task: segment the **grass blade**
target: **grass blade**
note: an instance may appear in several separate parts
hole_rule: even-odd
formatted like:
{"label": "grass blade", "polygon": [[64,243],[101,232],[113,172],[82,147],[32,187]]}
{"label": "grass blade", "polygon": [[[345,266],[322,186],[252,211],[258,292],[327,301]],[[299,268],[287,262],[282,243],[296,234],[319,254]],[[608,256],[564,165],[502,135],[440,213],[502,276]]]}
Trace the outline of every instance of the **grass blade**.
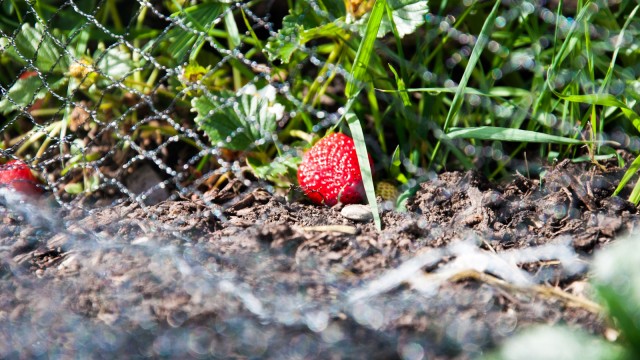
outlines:
{"label": "grass blade", "polygon": [[[468,95],[475,95],[489,97],[502,97],[506,98],[511,97],[518,97],[533,96],[529,90],[512,87],[496,87],[491,88],[487,93],[474,88],[467,87],[463,90],[463,94]],[[424,92],[430,95],[438,95],[442,93],[455,93],[458,88],[434,87],[427,88],[413,88],[393,90],[377,89],[378,91],[386,93],[399,93]],[[391,71],[395,73],[395,69]]]}
{"label": "grass blade", "polygon": [[554,144],[568,144],[577,145],[591,143],[587,141],[575,139],[526,130],[497,127],[483,126],[485,127],[461,128],[452,128],[447,137],[452,139],[459,138],[471,138],[481,140],[507,141],[516,142],[522,142]]}
{"label": "grass blade", "polygon": [[[495,4],[483,25],[464,72],[455,94],[452,104],[447,115],[443,129],[446,134],[454,117],[456,117],[462,104],[462,98],[466,88],[469,79],[485,47],[488,43],[490,38],[490,34],[494,26],[494,23],[498,13],[499,6],[501,2],[500,0],[496,0]],[[432,162],[436,155],[440,146],[441,142],[439,139],[431,155],[430,162]]]}
{"label": "grass blade", "polygon": [[[640,156],[638,156],[630,165],[628,169],[619,183],[612,196],[617,196],[620,192],[630,180],[638,171],[640,168]],[[639,187],[640,181],[638,181],[635,186],[629,199],[632,202],[637,205],[640,201],[639,192],[640,194],[640,189]]]}
{"label": "grass blade", "polygon": [[[238,48],[241,43],[240,35],[235,21],[233,13],[230,6],[226,11],[224,16],[225,26],[226,30],[228,34],[228,42],[229,50],[233,51]],[[237,68],[238,63],[234,64],[232,62],[232,72],[233,76],[234,88],[236,91],[242,87],[242,79],[240,71]]]}
{"label": "grass blade", "polygon": [[465,91],[469,79],[485,47],[488,43],[490,38],[490,33],[494,25],[494,23],[498,13],[498,9],[501,1],[497,0],[482,28],[472,52],[460,82],[458,86],[450,109],[447,115],[443,129],[445,133],[449,130],[449,127],[454,118],[457,114],[462,104],[462,97]]}
{"label": "grass blade", "polygon": [[348,82],[345,91],[347,98],[353,97],[358,91],[366,73],[380,25],[386,8],[386,0],[376,0],[376,1],[370,14],[364,38],[359,47],[352,67],[351,77]]}
{"label": "grass blade", "polygon": [[362,128],[358,117],[353,113],[346,113],[346,119],[348,124],[354,141],[359,164],[367,200],[370,206],[376,228],[380,231],[381,229],[381,221],[377,204],[375,189],[373,182],[372,174]]}
{"label": "grass blade", "polygon": [[623,41],[626,30],[630,24],[636,13],[640,7],[638,4],[631,12],[628,17],[619,34],[615,43],[614,50],[611,61],[601,87],[599,93],[602,93],[608,85],[611,79],[619,51],[622,46]]}
{"label": "grass blade", "polygon": [[640,115],[639,115],[623,102],[616,97],[610,94],[599,94],[577,95],[563,95],[554,91],[554,94],[561,99],[572,102],[614,107],[619,108],[626,117],[631,120],[635,128],[640,132]]}

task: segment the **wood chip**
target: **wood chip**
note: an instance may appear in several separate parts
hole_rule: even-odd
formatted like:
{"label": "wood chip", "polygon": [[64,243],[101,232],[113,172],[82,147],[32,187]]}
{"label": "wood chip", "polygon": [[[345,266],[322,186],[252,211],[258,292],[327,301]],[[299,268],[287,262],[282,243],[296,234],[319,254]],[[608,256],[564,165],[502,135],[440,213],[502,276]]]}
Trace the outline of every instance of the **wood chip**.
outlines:
{"label": "wood chip", "polygon": [[358,233],[358,229],[352,226],[344,225],[326,225],[322,226],[315,226],[305,227],[299,228],[306,232],[337,232],[354,235]]}

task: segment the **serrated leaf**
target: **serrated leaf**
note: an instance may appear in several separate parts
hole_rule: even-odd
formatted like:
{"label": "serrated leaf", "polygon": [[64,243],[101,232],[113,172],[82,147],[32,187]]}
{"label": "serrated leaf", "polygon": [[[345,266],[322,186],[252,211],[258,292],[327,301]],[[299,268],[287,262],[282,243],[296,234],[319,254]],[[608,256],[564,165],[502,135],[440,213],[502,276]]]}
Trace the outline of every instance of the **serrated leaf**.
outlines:
{"label": "serrated leaf", "polygon": [[[283,26],[276,36],[270,38],[265,48],[267,54],[270,61],[279,60],[284,63],[288,63],[295,52],[302,47],[308,42],[315,39],[326,38],[345,37],[345,31],[337,22],[331,22],[321,25],[316,22],[306,14],[299,15],[287,15],[283,20]],[[302,56],[308,56],[303,51]]]}
{"label": "serrated leaf", "polygon": [[[399,36],[403,37],[416,31],[416,29],[424,24],[425,20],[425,16],[429,10],[427,0],[387,0],[388,5],[392,10],[393,22],[394,22]],[[356,20],[348,16],[347,22],[352,22],[358,29],[358,31],[363,37],[366,31],[366,25],[369,18],[370,14],[367,14]],[[382,37],[392,31],[392,23],[385,17],[381,22],[377,37]]]}
{"label": "serrated leaf", "polygon": [[277,113],[268,99],[257,94],[243,94],[234,97],[227,93],[219,97],[213,97],[208,95],[192,99],[192,105],[198,114],[195,120],[198,127],[204,131],[210,139],[213,145],[233,150],[244,151],[249,151],[260,147],[271,140],[277,124]]}
{"label": "serrated leaf", "polygon": [[30,24],[24,23],[15,37],[13,43],[6,37],[0,37],[0,50],[4,51],[18,62],[24,65],[30,62],[41,71],[61,73],[66,72],[70,63],[70,58],[55,42],[51,33],[45,34],[40,24],[36,24],[34,28]]}
{"label": "serrated leaf", "polygon": [[270,61],[279,60],[285,63],[289,62],[294,52],[304,44],[301,40],[300,35],[304,30],[303,26],[297,21],[301,21],[301,17],[296,15],[286,15],[283,20],[283,25],[276,36],[269,39],[265,49],[265,51]]}
{"label": "serrated leaf", "polygon": [[299,156],[284,155],[277,157],[271,161],[267,161],[267,163],[262,163],[258,160],[253,158],[248,158],[247,162],[251,167],[255,175],[260,178],[268,180],[272,182],[277,186],[282,187],[286,187],[291,183],[285,178],[289,174],[293,174],[294,178],[298,167],[302,160]]}
{"label": "serrated leaf", "polygon": [[36,92],[43,87],[41,79],[37,76],[32,76],[32,77],[17,80],[11,88],[5,93],[3,92],[0,102],[0,112],[5,115],[14,110],[18,109],[18,107],[25,107],[31,104],[36,100],[45,96],[46,92],[41,91],[37,93]]}

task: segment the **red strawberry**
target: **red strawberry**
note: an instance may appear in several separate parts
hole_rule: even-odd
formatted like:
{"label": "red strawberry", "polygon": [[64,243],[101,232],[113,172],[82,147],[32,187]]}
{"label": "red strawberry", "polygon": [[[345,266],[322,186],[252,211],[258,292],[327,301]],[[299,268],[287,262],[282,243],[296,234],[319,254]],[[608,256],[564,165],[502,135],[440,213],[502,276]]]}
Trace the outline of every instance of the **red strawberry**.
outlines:
{"label": "red strawberry", "polygon": [[[304,156],[297,173],[298,181],[305,193],[314,203],[332,206],[340,202],[344,204],[362,203],[365,193],[353,139],[341,133],[334,133],[322,139],[311,148]],[[369,156],[369,163],[373,162]]]}
{"label": "red strawberry", "polygon": [[35,195],[41,193],[41,189],[37,185],[39,181],[35,178],[27,164],[19,160],[12,160],[0,166],[0,188],[6,188],[13,189],[21,193],[28,195]]}

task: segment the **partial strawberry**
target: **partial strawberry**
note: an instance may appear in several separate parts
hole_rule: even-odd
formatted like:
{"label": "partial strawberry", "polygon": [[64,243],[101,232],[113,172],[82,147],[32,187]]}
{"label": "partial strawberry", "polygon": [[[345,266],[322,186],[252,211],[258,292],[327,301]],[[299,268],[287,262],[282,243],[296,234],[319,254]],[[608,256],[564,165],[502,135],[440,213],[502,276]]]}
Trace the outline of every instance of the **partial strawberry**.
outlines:
{"label": "partial strawberry", "polygon": [[22,72],[19,77],[20,80],[25,80],[32,77],[36,76],[39,74],[35,71],[29,70],[25,70],[27,71]]}
{"label": "partial strawberry", "polygon": [[[340,202],[344,204],[361,203],[365,196],[363,183],[353,139],[341,133],[334,133],[318,141],[304,156],[297,173],[298,181],[305,193],[314,203],[332,206]],[[370,164],[373,161],[369,157]]]}
{"label": "partial strawberry", "polygon": [[37,186],[38,181],[32,173],[30,168],[25,162],[18,160],[12,160],[0,166],[0,188],[4,187],[6,188],[13,189],[21,193],[28,195],[36,195],[41,193],[43,191]]}

